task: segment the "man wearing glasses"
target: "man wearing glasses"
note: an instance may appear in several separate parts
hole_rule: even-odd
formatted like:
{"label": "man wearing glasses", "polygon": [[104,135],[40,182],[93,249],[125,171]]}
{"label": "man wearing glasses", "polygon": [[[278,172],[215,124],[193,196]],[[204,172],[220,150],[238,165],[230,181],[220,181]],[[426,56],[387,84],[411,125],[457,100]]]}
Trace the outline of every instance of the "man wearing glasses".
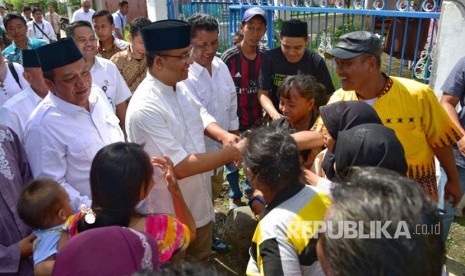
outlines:
{"label": "man wearing glasses", "polygon": [[[140,30],[145,47],[148,70],[147,76],[138,87],[131,100],[127,111],[126,126],[129,141],[145,145],[145,149],[150,156],[167,156],[173,161],[175,174],[178,179],[183,196],[196,222],[196,238],[187,249],[187,254],[192,256],[198,261],[207,261],[211,253],[214,212],[211,195],[210,171],[227,163],[239,159],[243,143],[237,143],[238,137],[219,127],[215,120],[188,91],[185,85],[178,83],[188,78],[189,68],[193,61],[191,57],[190,36],[191,27],[188,23],[178,20],[163,20],[152,23]],[[174,214],[177,207],[172,204],[171,196],[166,186],[155,180],[155,186],[147,199],[149,212]],[[222,143],[225,147],[216,151],[205,153],[204,134]]]}

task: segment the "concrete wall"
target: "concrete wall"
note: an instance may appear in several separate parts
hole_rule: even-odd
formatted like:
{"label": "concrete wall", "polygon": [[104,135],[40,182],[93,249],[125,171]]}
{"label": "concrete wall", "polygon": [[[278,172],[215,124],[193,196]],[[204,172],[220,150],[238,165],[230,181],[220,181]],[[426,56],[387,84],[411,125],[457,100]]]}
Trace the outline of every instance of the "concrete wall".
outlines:
{"label": "concrete wall", "polygon": [[439,98],[442,93],[441,87],[453,67],[459,59],[465,55],[465,47],[463,46],[465,41],[465,0],[444,0],[442,4],[442,9],[436,49],[435,53],[433,53],[433,63],[432,74],[430,80],[430,84]]}
{"label": "concrete wall", "polygon": [[[129,11],[127,17],[127,23],[131,22],[134,18],[142,16],[147,18],[147,4],[146,0],[130,0],[128,1],[129,7]],[[112,13],[118,10],[119,9],[118,4],[119,0],[96,0],[95,6],[96,10],[101,9],[105,9],[111,12]]]}
{"label": "concrete wall", "polygon": [[152,21],[156,21],[161,20],[168,19],[168,17],[167,0],[147,0],[147,8],[148,18]]}

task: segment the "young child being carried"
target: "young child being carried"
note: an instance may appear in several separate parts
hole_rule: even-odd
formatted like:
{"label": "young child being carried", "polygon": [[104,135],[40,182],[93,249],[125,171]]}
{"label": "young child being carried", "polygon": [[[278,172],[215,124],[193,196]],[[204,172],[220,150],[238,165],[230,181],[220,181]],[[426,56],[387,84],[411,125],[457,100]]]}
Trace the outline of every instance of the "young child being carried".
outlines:
{"label": "young child being carried", "polygon": [[29,184],[22,192],[18,204],[18,210],[20,218],[27,224],[35,230],[34,235],[38,238],[34,241],[33,248],[34,275],[51,275],[60,240],[62,229],[62,225],[73,212],[69,197],[65,189],[56,182],[50,179],[38,179]]}

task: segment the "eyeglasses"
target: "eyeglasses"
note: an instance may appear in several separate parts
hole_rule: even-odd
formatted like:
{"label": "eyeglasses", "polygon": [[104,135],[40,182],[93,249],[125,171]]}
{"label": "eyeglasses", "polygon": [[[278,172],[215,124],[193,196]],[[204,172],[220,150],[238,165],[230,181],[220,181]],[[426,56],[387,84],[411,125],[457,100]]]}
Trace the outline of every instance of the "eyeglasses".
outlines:
{"label": "eyeglasses", "polygon": [[187,53],[183,55],[172,55],[164,54],[160,54],[157,56],[165,57],[169,57],[181,59],[182,61],[186,61],[187,59],[191,57],[191,52],[190,52],[188,53]]}

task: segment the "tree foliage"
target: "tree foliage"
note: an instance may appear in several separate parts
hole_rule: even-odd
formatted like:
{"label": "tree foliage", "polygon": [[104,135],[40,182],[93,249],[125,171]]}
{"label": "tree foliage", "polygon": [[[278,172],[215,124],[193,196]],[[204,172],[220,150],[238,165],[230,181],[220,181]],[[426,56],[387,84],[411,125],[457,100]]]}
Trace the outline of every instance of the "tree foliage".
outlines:
{"label": "tree foliage", "polygon": [[[27,5],[28,5],[32,7],[39,7],[43,10],[44,14],[46,13],[50,4],[54,6],[55,10],[58,14],[65,15],[67,15],[66,4],[64,3],[59,3],[58,4],[56,0],[8,0],[4,3],[12,4],[15,10],[19,12],[21,12],[23,7]],[[80,6],[80,4],[81,0],[69,0],[69,4],[75,6]]]}

